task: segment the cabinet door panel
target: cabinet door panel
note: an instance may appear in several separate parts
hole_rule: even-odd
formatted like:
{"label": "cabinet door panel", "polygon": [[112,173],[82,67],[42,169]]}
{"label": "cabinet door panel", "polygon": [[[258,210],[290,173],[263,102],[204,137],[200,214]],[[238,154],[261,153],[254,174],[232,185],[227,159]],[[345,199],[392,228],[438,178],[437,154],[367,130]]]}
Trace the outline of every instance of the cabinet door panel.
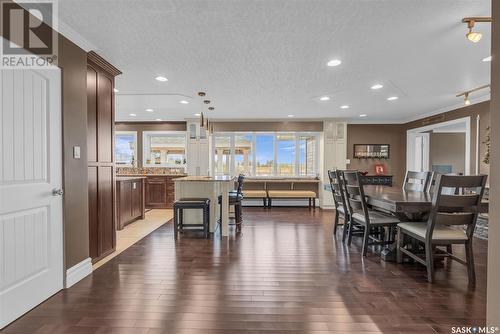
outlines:
{"label": "cabinet door panel", "polygon": [[142,188],[142,181],[135,181],[131,182],[131,202],[132,217],[142,216],[142,203],[143,199]]}
{"label": "cabinet door panel", "polygon": [[163,178],[156,178],[158,177],[150,178],[148,176],[146,187],[146,206],[150,208],[166,208],[166,180]]}
{"label": "cabinet door panel", "polygon": [[99,217],[98,216],[99,226],[99,235],[100,255],[109,253],[113,251],[115,247],[115,227],[113,219],[114,202],[113,199],[113,175],[114,171],[112,167],[98,167],[98,203],[99,207],[98,211]]}
{"label": "cabinet door panel", "polygon": [[99,162],[113,162],[113,115],[112,111],[113,89],[113,83],[108,77],[101,73],[98,73],[97,80],[97,94],[98,92],[97,101],[98,110],[97,108],[98,142],[98,156]]}

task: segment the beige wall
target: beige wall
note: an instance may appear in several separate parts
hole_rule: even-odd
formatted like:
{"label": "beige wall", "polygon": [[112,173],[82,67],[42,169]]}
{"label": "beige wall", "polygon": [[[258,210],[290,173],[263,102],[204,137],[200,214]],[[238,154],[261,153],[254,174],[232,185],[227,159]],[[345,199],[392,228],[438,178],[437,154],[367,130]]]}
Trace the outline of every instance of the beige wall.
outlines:
{"label": "beige wall", "polygon": [[[482,143],[485,139],[486,135],[486,130],[490,123],[490,104],[489,100],[484,102],[465,107],[459,108],[454,110],[429,117],[423,118],[403,125],[405,134],[406,135],[406,130],[412,129],[457,119],[466,117],[470,117],[471,127],[471,150],[470,169],[471,173],[475,173],[476,157],[476,135],[477,131],[476,120],[479,116],[480,124],[480,150],[479,155],[480,159],[479,170],[480,173],[489,174],[489,166],[482,162],[486,149],[486,145]],[[405,136],[404,142],[406,147],[406,138]]]}
{"label": "beige wall", "polygon": [[466,138],[465,133],[434,133],[430,132],[429,159],[429,163],[431,167],[434,165],[451,165],[453,173],[465,173],[465,140]]}
{"label": "beige wall", "polygon": [[[352,124],[347,124],[347,158],[350,159],[350,164],[346,165],[348,169],[353,169],[361,171],[368,171],[370,175],[374,173],[374,163],[382,163],[386,165],[388,175],[393,175],[393,185],[397,186],[401,185],[404,177],[405,163],[405,147],[403,139],[404,138],[402,125],[398,124],[390,125],[386,125]],[[357,159],[353,158],[353,144],[390,144],[390,155],[389,159]]]}
{"label": "beige wall", "polygon": [[347,131],[347,158],[351,160],[351,164],[347,168],[373,173],[373,165],[380,160],[360,159],[353,159],[353,144],[391,144],[390,159],[380,161],[385,163],[388,169],[388,174],[394,175],[394,185],[401,185],[403,180],[406,167],[406,131],[412,129],[466,117],[470,117],[471,121],[471,163],[470,167],[471,173],[475,173],[476,155],[476,120],[479,116],[480,124],[479,128],[480,138],[480,148],[479,161],[480,173],[489,174],[489,166],[482,162],[486,149],[486,145],[481,142],[485,141],[487,129],[490,125],[490,102],[488,101],[461,108],[447,112],[403,124],[348,124]]}
{"label": "beige wall", "polygon": [[[500,173],[491,173],[490,180],[490,209],[489,213],[490,217],[488,248],[488,276],[487,299],[487,319],[489,324],[493,326],[500,326],[500,223],[500,186]],[[491,63],[491,120],[492,132],[491,141],[492,145],[491,158],[491,170],[494,171],[500,169],[500,81],[500,0],[492,0],[492,13],[493,17],[492,30],[492,52],[493,60]]]}
{"label": "beige wall", "polygon": [[137,131],[137,167],[143,167],[143,131],[186,131],[186,122],[115,122],[115,131]]}

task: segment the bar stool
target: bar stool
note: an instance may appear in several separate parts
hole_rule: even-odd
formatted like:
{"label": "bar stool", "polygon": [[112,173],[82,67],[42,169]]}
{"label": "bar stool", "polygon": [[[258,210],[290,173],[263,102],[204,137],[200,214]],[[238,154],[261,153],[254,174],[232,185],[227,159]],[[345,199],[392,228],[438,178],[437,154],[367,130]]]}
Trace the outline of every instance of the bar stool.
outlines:
{"label": "bar stool", "polygon": [[[229,206],[234,206],[235,210],[235,215],[234,219],[235,221],[234,225],[236,225],[236,231],[241,231],[242,219],[242,204],[243,196],[242,192],[245,175],[243,174],[239,174],[237,182],[237,189],[229,192]],[[222,195],[218,195],[218,203],[220,207],[220,216],[218,222],[220,225],[222,221]]]}
{"label": "bar stool", "polygon": [[183,214],[183,209],[201,209],[203,212],[202,224],[186,224],[187,227],[193,227],[202,228],[205,238],[208,238],[209,234],[210,208],[210,199],[206,198],[182,198],[174,202],[174,237],[176,240],[178,235],[179,229],[182,233],[184,229]]}

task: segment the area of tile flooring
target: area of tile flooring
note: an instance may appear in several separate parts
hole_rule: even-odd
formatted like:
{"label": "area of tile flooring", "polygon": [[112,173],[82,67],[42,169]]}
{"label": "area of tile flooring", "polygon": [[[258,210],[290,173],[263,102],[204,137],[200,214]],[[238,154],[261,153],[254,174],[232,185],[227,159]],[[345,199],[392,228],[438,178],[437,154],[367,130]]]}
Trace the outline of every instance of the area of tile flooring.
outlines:
{"label": "area of tile flooring", "polygon": [[146,212],[146,219],[136,221],[128,225],[122,230],[117,232],[117,240],[116,251],[92,266],[94,270],[98,268],[109,261],[134,244],[173,218],[173,210],[169,209],[156,209]]}

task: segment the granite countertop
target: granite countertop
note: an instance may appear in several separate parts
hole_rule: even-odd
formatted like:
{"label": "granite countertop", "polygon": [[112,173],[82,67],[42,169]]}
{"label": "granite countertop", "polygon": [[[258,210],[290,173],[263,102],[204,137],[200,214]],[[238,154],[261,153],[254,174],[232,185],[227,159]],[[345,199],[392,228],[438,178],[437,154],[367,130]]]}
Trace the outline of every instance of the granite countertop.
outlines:
{"label": "granite countertop", "polygon": [[227,182],[236,180],[236,177],[227,176],[223,175],[225,176],[212,176],[214,177],[208,176],[187,176],[179,178],[177,178],[173,181],[179,182],[177,181],[188,182]]}
{"label": "granite countertop", "polygon": [[117,175],[115,178],[116,181],[124,181],[135,180],[144,179],[147,177],[143,176],[123,176]]}

